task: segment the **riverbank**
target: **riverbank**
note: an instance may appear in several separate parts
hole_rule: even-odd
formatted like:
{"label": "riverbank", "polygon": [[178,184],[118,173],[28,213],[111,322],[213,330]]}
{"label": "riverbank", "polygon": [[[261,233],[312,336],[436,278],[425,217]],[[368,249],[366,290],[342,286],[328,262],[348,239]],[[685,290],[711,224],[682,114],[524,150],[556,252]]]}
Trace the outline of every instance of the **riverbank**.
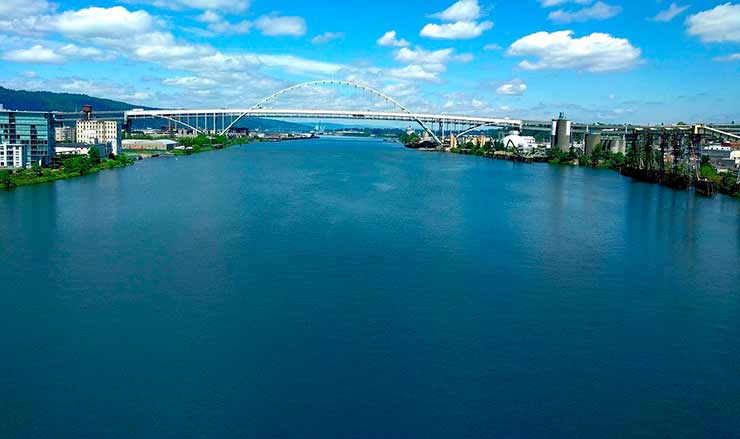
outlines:
{"label": "riverbank", "polygon": [[0,189],[11,190],[17,187],[48,183],[97,173],[106,170],[124,167],[134,164],[137,159],[161,156],[183,156],[224,149],[234,146],[249,143],[249,139],[236,139],[226,140],[220,139],[223,143],[213,143],[212,140],[195,138],[193,143],[184,150],[164,151],[139,151],[127,150],[122,154],[113,159],[102,160],[94,153],[88,156],[76,156],[65,159],[57,168],[45,168],[35,165],[29,169],[5,170],[0,171]]}
{"label": "riverbank", "polygon": [[129,166],[134,163],[134,160],[124,155],[117,157],[118,158],[101,161],[85,156],[79,156],[65,160],[59,168],[42,168],[36,165],[29,169],[11,170],[6,170],[0,171],[0,188],[8,190],[18,187],[46,183],[78,177],[97,173],[105,170]]}
{"label": "riverbank", "polygon": [[[632,169],[628,166],[626,156],[620,153],[603,152],[599,149],[592,155],[578,155],[574,152],[551,151],[545,156],[525,156],[508,151],[494,148],[494,144],[487,144],[482,146],[467,144],[463,147],[446,149],[444,151],[456,154],[471,155],[493,159],[506,160],[529,163],[547,163],[558,166],[577,166],[595,169],[604,169],[618,172],[623,176],[649,183],[657,183],[673,189],[686,190],[694,186],[700,195],[711,196],[717,193],[740,199],[740,184],[737,184],[737,174],[730,172],[721,174],[706,161],[702,161],[700,169],[700,178],[687,176],[678,178],[669,172],[658,173],[658,171],[644,172]],[[418,148],[416,150],[432,150]]]}

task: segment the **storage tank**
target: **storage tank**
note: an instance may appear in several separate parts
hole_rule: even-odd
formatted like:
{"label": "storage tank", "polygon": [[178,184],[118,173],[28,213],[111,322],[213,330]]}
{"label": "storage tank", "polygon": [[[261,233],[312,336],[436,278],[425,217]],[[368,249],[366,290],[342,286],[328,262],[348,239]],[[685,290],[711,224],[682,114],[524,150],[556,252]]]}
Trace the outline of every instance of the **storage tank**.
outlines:
{"label": "storage tank", "polygon": [[570,151],[571,145],[571,140],[572,122],[566,118],[562,112],[558,119],[552,121],[552,148],[557,148],[564,152]]}
{"label": "storage tank", "polygon": [[611,138],[606,140],[602,140],[602,144],[605,151],[612,153],[619,153],[626,154],[626,140],[621,137],[617,138]]}
{"label": "storage tank", "polygon": [[597,146],[601,143],[601,133],[590,133],[586,134],[584,142],[585,154],[590,156],[592,155]]}

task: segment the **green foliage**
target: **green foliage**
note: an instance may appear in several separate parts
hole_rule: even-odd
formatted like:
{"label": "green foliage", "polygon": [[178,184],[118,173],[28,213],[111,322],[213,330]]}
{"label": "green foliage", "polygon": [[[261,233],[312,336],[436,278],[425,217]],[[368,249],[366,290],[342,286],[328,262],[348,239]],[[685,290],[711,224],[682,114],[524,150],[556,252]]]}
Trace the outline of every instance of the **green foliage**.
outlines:
{"label": "green foliage", "polygon": [[80,175],[84,175],[89,173],[93,167],[92,163],[89,157],[81,156],[78,156],[68,159],[63,162],[63,167],[65,171],[72,173],[76,173]]}
{"label": "green foliage", "polygon": [[407,134],[409,133],[404,133],[399,136],[399,141],[405,145],[410,145],[418,143],[420,141],[420,137],[415,133]]}
{"label": "green foliage", "polygon": [[592,166],[593,160],[591,156],[587,155],[583,154],[585,155],[582,155],[578,158],[579,166]]}
{"label": "green foliage", "polygon": [[33,173],[34,174],[38,177],[43,176],[43,172],[41,167],[39,164],[35,163],[34,162],[31,169]]}
{"label": "green foliage", "polygon": [[550,164],[563,165],[568,165],[573,164],[576,159],[578,158],[576,153],[571,149],[570,151],[566,152],[561,151],[559,148],[551,148],[548,152],[548,161]]}
{"label": "green foliage", "polygon": [[716,169],[710,164],[706,163],[702,160],[702,163],[700,169],[701,176],[706,178],[713,179],[717,178],[718,177],[718,173]]}
{"label": "green foliage", "polygon": [[93,166],[101,163],[101,157],[99,149],[95,147],[91,147],[89,148],[88,157],[90,161],[90,162]]}
{"label": "green foliage", "polygon": [[41,111],[80,111],[84,105],[88,104],[93,106],[94,110],[99,111],[110,111],[129,110],[135,107],[126,103],[105,99],[97,98],[79,94],[60,93],[56,93],[41,91],[18,91],[0,87],[0,101],[4,104],[6,108],[12,108],[16,110]]}
{"label": "green foliage", "polygon": [[11,171],[4,170],[0,172],[0,186],[4,188],[5,190],[9,190],[15,187],[16,185],[15,181],[14,181],[10,172]]}

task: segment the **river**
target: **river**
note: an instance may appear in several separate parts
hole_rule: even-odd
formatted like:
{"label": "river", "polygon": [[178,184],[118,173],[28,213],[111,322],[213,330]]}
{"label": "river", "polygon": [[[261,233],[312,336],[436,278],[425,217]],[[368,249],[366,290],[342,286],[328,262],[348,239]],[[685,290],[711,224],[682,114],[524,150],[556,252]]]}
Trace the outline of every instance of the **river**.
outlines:
{"label": "river", "polygon": [[506,162],[466,156],[410,151],[397,144],[345,138],[248,145],[181,158],[146,160],[128,168],[0,193],[0,438],[299,438],[516,438],[737,437],[740,427],[740,202],[723,196],[711,199],[631,180],[610,171]]}

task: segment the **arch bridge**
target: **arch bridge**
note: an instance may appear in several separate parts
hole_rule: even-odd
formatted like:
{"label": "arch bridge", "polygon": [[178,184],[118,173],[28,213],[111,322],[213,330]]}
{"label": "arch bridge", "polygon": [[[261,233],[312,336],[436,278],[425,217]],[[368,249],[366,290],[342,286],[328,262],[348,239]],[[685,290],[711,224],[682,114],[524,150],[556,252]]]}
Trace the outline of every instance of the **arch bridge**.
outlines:
{"label": "arch bridge", "polygon": [[[452,134],[460,135],[488,127],[496,127],[522,129],[523,121],[506,118],[491,118],[442,114],[420,113],[413,112],[393,98],[378,90],[355,82],[335,80],[318,80],[295,85],[279,91],[263,99],[251,107],[242,109],[199,109],[153,110],[135,109],[124,113],[124,122],[139,119],[160,119],[169,121],[178,126],[200,133],[228,134],[243,118],[312,119],[324,120],[328,119],[378,121],[399,121],[416,123],[438,144],[442,143],[446,136]],[[314,89],[328,86],[337,86],[361,91],[380,99],[391,106],[391,111],[317,109],[292,108],[278,109],[270,107],[278,98],[298,92],[304,89]]]}

